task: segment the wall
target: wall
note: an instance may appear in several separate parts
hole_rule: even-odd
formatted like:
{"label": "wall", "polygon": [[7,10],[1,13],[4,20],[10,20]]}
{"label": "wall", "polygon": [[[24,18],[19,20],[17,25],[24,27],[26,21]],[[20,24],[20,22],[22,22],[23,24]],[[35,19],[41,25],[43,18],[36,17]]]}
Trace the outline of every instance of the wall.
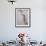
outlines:
{"label": "wall", "polygon": [[[21,32],[25,32],[30,34],[32,39],[35,40],[40,41],[41,40],[45,41],[43,40],[46,40],[46,35],[45,37],[46,33],[46,20],[45,22],[46,18],[46,12],[45,14],[46,10],[46,5],[45,7],[46,3],[45,5],[45,0],[17,0],[17,2],[12,5],[11,3],[6,0],[0,0],[0,38],[1,42],[3,40],[7,41],[5,40],[12,40],[10,39],[15,40],[16,38],[18,33]],[[16,28],[15,25],[15,8],[31,8],[31,27],[29,28]]]}

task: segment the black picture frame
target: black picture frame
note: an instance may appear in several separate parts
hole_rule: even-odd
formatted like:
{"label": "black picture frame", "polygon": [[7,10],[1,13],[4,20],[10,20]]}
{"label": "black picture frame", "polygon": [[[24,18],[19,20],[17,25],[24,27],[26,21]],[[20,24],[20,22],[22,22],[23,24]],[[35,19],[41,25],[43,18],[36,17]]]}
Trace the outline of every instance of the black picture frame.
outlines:
{"label": "black picture frame", "polygon": [[[29,28],[28,27],[31,27],[31,8],[15,8],[15,27]],[[21,15],[23,15],[23,18],[26,18],[26,19],[24,19],[24,21],[26,23],[22,24],[23,22],[22,23],[20,22],[22,19],[21,19]],[[27,24],[25,20],[27,20]],[[20,20],[19,20],[20,17]],[[26,12],[28,12],[26,13]],[[26,17],[28,17],[26,18]],[[27,19],[28,18],[28,20]],[[21,14],[20,14],[21,13]],[[25,14],[25,15],[24,14]],[[27,14],[27,15],[26,14]],[[20,16],[19,15],[20,15]],[[19,24],[18,24],[19,23]],[[21,24],[20,23],[21,23]]]}

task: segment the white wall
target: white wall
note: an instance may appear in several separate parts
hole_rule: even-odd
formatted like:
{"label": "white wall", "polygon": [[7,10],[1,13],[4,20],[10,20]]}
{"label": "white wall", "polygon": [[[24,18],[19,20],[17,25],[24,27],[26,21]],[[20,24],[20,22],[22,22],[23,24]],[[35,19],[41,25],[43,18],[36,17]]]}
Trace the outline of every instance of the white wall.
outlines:
{"label": "white wall", "polygon": [[[7,2],[7,0],[0,0],[0,40],[11,40],[12,38],[12,40],[16,39],[18,33],[21,32],[25,32],[31,34],[31,38],[34,40],[40,41],[41,40],[46,40],[46,9],[45,2],[46,4],[45,0],[17,0],[16,4],[15,2],[13,6],[11,3]],[[15,8],[31,8],[31,27],[29,28],[16,28],[15,25]]]}

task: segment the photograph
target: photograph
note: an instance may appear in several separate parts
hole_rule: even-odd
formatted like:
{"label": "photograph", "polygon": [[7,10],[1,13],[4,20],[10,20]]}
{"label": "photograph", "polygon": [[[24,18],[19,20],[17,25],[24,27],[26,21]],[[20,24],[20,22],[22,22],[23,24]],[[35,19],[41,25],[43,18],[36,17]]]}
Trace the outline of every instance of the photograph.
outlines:
{"label": "photograph", "polygon": [[30,16],[31,16],[30,13],[30,8],[16,8],[15,11],[15,26],[18,27],[30,27],[30,21],[31,23]]}

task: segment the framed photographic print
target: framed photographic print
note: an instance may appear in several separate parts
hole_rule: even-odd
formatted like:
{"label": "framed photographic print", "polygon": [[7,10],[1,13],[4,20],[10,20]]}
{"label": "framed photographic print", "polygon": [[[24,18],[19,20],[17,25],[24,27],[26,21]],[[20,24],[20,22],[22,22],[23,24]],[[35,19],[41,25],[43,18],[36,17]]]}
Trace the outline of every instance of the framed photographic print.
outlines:
{"label": "framed photographic print", "polygon": [[15,27],[30,27],[31,25],[31,9],[29,8],[15,8]]}

